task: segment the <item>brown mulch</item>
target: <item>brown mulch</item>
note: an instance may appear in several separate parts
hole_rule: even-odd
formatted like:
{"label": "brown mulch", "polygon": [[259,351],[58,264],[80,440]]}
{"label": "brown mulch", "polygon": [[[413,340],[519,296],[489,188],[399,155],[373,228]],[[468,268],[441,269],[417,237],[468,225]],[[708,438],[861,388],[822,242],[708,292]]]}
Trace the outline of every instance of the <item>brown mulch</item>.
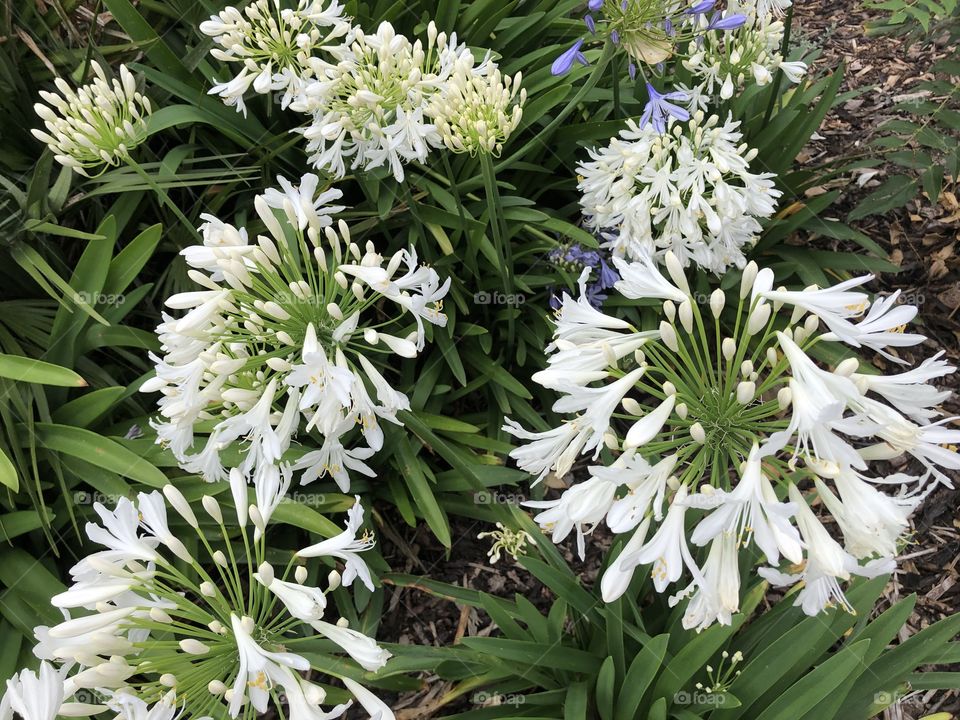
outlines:
{"label": "brown mulch", "polygon": [[[827,40],[818,66],[833,69],[843,62],[847,70],[842,91],[870,88],[832,111],[800,159],[815,165],[862,152],[869,154],[868,142],[882,134],[882,123],[898,116],[894,104],[920,96],[914,85],[933,78],[928,69],[939,59],[958,56],[943,38],[911,45],[885,36],[866,37],[865,24],[879,15],[853,0],[798,2],[795,15],[802,33]],[[860,220],[855,226],[886,249],[901,272],[878,278],[881,291],[901,290],[906,301],[919,306],[918,322],[929,341],[900,355],[913,364],[942,350],[955,366],[960,358],[960,259],[957,252],[960,233],[956,178],[948,179],[939,198],[920,197],[901,210]],[[912,538],[899,559],[899,570],[886,591],[887,599],[878,612],[910,593],[917,594],[917,606],[900,635],[901,641],[942,618],[955,614],[960,606],[960,490],[939,488],[912,517]],[[960,693],[956,690],[911,693],[884,713],[884,719],[911,720],[937,712],[960,714]],[[878,173],[868,178],[851,178],[840,206],[840,216],[881,183],[892,168],[881,166]],[[960,415],[960,402],[955,395],[943,407],[948,415]],[[942,384],[956,391],[960,385],[960,372],[943,379]]]}

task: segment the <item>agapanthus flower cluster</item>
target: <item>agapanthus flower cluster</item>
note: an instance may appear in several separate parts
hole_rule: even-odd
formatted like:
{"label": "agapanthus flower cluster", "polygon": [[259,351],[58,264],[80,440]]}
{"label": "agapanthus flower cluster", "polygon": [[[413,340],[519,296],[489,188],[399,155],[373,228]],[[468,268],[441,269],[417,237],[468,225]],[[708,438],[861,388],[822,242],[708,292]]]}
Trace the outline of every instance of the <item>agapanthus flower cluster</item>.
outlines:
{"label": "agapanthus flower cluster", "polygon": [[584,17],[584,23],[590,35],[578,40],[554,61],[551,70],[554,75],[566,74],[575,64],[588,65],[582,51],[583,45],[591,38],[607,39],[624,50],[630,58],[629,72],[632,78],[636,73],[638,66],[655,66],[673,56],[679,47],[709,31],[734,29],[741,26],[747,18],[741,14],[715,10],[716,0],[707,0],[691,4],[682,0],[590,0],[587,4],[588,12]]}
{"label": "agapanthus flower cluster", "polygon": [[117,166],[128,159],[132,150],[147,138],[147,120],[151,113],[151,103],[137,88],[136,80],[124,64],[118,67],[119,79],[109,80],[101,65],[94,61],[91,65],[95,75],[92,82],[74,90],[63,79],[55,78],[55,84],[61,95],[41,90],[39,95],[48,105],[37,103],[34,107],[36,113],[44,122],[45,130],[33,129],[32,134],[50,147],[56,161],[84,176],[97,176],[111,166]]}
{"label": "agapanthus flower cluster", "polygon": [[455,151],[499,153],[503,143],[519,122],[526,93],[519,89],[520,77],[504,77],[489,57],[478,63],[470,50],[453,35],[438,32],[434,23],[429,23],[426,46],[396,33],[391,24],[384,21],[372,35],[355,28],[350,42],[332,51],[338,62],[307,82],[299,98],[290,107],[313,116],[309,125],[299,130],[305,137],[311,164],[340,178],[346,174],[348,159],[352,170],[388,166],[398,182],[404,180],[404,164],[414,161],[424,162],[431,150],[445,145]]}
{"label": "agapanthus flower cluster", "polygon": [[[949,396],[929,383],[955,370],[938,355],[903,373],[879,373],[850,356],[830,370],[818,360],[822,349],[874,350],[896,364],[895,348],[916,345],[926,338],[903,331],[918,311],[895,295],[872,298],[862,289],[873,277],[858,277],[827,288],[775,289],[773,272],[747,264],[739,291],[716,290],[707,298],[692,294],[677,256],[666,253],[667,278],[650,258],[631,263],[615,259],[621,278],[615,289],[628,299],[662,301],[658,319],[640,326],[593,309],[585,295],[563,298],[546,369],[533,376],[538,384],[561,393],[552,410],[571,417],[552,430],[531,433],[509,419],[504,429],[525,442],[510,455],[538,479],[567,476],[580,455],[590,458],[589,479],[574,483],[557,499],[527,503],[541,510],[535,519],[558,543],[574,529],[582,558],[586,536],[601,522],[628,538],[620,554],[610,562],[600,582],[607,602],[624,594],[637,567],[649,564],[654,587],[661,592],[688,573],[689,584],[681,583],[670,603],[689,597],[683,626],[705,628],[714,622],[727,623],[739,607],[740,552],[757,550],[767,563],[761,575],[778,584],[800,583],[796,602],[811,616],[835,604],[850,610],[840,584],[855,575],[876,575],[890,570],[911,509],[936,486],[950,482],[943,470],[960,470],[960,429],[948,427],[958,418],[941,418],[937,406]],[[875,461],[912,459],[919,472],[902,471],[884,476]],[[827,514],[843,536],[841,543],[823,523]],[[691,546],[710,546],[701,564]]]}
{"label": "agapanthus flower cluster", "polygon": [[222,98],[226,104],[246,114],[244,96],[252,88],[258,95],[281,91],[281,106],[286,107],[301,90],[304,83],[314,76],[317,58],[326,53],[331,45],[340,45],[353,29],[348,18],[343,17],[343,6],[332,0],[325,6],[321,0],[298,0],[296,8],[281,8],[281,0],[257,0],[242,8],[228,7],[199,25],[201,32],[213,38],[218,47],[211,51],[212,56],[227,63],[240,63],[239,73],[227,82],[216,84],[209,92]]}
{"label": "agapanthus flower cluster", "polygon": [[652,75],[661,73],[664,62],[675,56],[683,57],[683,48],[699,47],[707,37],[721,36],[744,25],[748,16],[738,12],[716,10],[716,0],[704,0],[691,4],[683,0],[590,0],[584,20],[589,36],[578,40],[555,60],[550,70],[555,75],[566,74],[576,64],[587,65],[588,61],[583,53],[583,45],[592,37],[606,39],[624,50],[630,59],[626,70],[632,80],[640,73],[645,81],[648,100],[639,123],[640,128],[651,126],[659,133],[665,133],[668,117],[683,121],[689,120],[689,112],[683,105],[691,101],[690,93],[678,88],[659,91],[652,82]]}
{"label": "agapanthus flower cluster", "polygon": [[[318,177],[307,173],[297,187],[279,177],[280,187],[255,198],[255,213],[268,232],[253,239],[246,230],[204,215],[203,244],[183,250],[190,276],[200,289],[171,296],[165,303],[171,309],[187,311],[179,317],[165,316],[157,330],[164,355],[153,356],[157,375],[141,389],[162,392],[159,421],[154,423],[159,442],[168,447],[184,468],[211,481],[228,479],[222,452],[244,440],[237,471],[256,488],[261,512],[267,517],[274,502],[290,486],[294,470],[303,470],[302,483],[329,474],[344,491],[350,487],[349,470],[373,477],[374,473],[364,462],[383,446],[382,420],[398,424],[397,411],[409,409],[408,397],[393,387],[382,369],[397,358],[415,358],[426,344],[426,325],[446,325],[441,303],[449,287],[433,269],[420,265],[412,248],[384,258],[369,241],[363,249],[351,239],[348,224],[330,217],[343,208],[328,205],[342,195],[335,188],[318,193]],[[293,461],[285,455],[297,433],[319,435],[318,447]],[[353,428],[359,428],[368,447],[344,447]],[[205,441],[196,436],[208,431]]]}
{"label": "agapanthus flower cluster", "polygon": [[[255,505],[237,504],[236,513],[224,513],[216,499],[205,495],[201,504],[209,517],[203,524],[182,494],[169,484],[161,492],[140,493],[135,501],[120,499],[113,510],[94,504],[101,524],[87,523],[87,537],[105,548],[82,559],[71,570],[72,584],[50,601],[64,612],[64,621],[52,627],[37,626],[34,654],[43,661],[39,676],[25,670],[8,685],[7,702],[26,720],[51,720],[58,715],[95,714],[109,708],[126,720],[170,720],[177,715],[189,717],[252,717],[277,707],[282,693],[290,720],[312,720],[342,716],[353,701],[325,710],[326,687],[304,676],[314,665],[296,649],[309,649],[310,658],[327,655],[323,640],[331,641],[335,650],[327,659],[342,662],[341,652],[367,672],[377,672],[391,655],[370,637],[348,627],[345,619],[327,622],[329,592],[358,578],[372,589],[371,573],[360,554],[374,545],[370,535],[357,536],[364,513],[358,502],[352,509],[344,532],[293,554],[282,571],[267,562],[266,524]],[[373,718],[393,718],[388,707],[361,684],[343,676],[342,683]],[[306,583],[310,573],[301,561],[321,557],[342,561],[343,571],[330,571],[326,591]],[[82,689],[98,696],[97,704],[63,703]],[[171,521],[184,522],[196,536],[191,543]],[[168,503],[180,517],[168,515]]]}
{"label": "agapanthus flower cluster", "polygon": [[751,16],[750,21],[734,33],[710,32],[690,43],[686,56],[681,62],[701,84],[702,91],[709,95],[717,95],[722,99],[731,99],[735,92],[743,89],[750,80],[761,86],[769,84],[777,71],[781,71],[789,82],[799,83],[806,73],[807,65],[801,61],[786,61],[780,52],[784,34],[784,24],[779,20],[767,19]]}
{"label": "agapanthus flower cluster", "polygon": [[443,144],[454,153],[469,153],[472,157],[480,153],[500,156],[504,143],[518,126],[522,117],[522,109],[526,99],[526,90],[521,88],[521,73],[512,77],[503,75],[493,62],[486,60],[479,71],[474,70],[474,56],[468,53],[459,56],[454,69],[441,91],[433,96],[427,115],[433,120]]}
{"label": "agapanthus flower cluster", "polygon": [[[607,297],[609,291],[620,278],[605,250],[585,248],[578,243],[560,245],[549,252],[547,260],[555,266],[576,277],[580,277],[586,267],[592,269],[591,280],[584,285],[587,298],[593,307],[599,309]],[[555,309],[561,305],[561,298],[555,294],[551,294],[550,306]]]}
{"label": "agapanthus flower cluster", "polygon": [[606,244],[618,256],[635,259],[671,250],[684,266],[691,263],[719,274],[732,265],[742,267],[745,262],[744,251],[750,249],[761,229],[758,219],[771,216],[780,193],[774,186],[771,173],[750,173],[750,164],[757,152],[741,143],[740,123],[697,111],[688,125],[673,123],[669,132],[661,135],[652,127],[641,128],[633,119],[607,146],[590,150],[590,160],[579,164],[581,203],[589,229],[612,232]]}

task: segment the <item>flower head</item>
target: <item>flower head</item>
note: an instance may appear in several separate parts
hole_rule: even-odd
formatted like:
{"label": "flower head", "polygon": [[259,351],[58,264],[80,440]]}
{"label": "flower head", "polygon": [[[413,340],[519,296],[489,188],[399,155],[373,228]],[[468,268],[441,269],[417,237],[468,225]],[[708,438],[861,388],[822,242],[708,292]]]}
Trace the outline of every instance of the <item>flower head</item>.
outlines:
{"label": "flower head", "polygon": [[781,21],[770,18],[763,18],[752,14],[748,17],[740,15],[745,21],[736,32],[728,32],[719,28],[711,28],[688,45],[687,55],[681,62],[693,75],[694,82],[698,82],[704,93],[711,95],[719,94],[722,99],[730,99],[737,90],[752,82],[761,86],[769,84],[780,69],[791,83],[800,83],[806,72],[806,64],[800,61],[786,61],[781,52],[785,27]]}
{"label": "flower head", "polygon": [[[248,533],[242,523],[226,520],[216,500],[206,496],[202,502],[214,526],[201,524],[182,495],[170,485],[163,494],[197,536],[204,555],[194,558],[168,529],[167,503],[159,492],[141,493],[135,502],[124,501],[113,511],[98,506],[104,525],[87,527],[91,540],[102,541],[104,532],[114,536],[119,525],[131,539],[127,553],[110,543],[107,556],[98,552],[83,559],[71,570],[73,585],[51,601],[64,610],[65,620],[54,627],[38,627],[35,654],[44,660],[63,664],[58,674],[44,661],[39,680],[24,671],[8,693],[11,705],[26,720],[53,720],[65,699],[79,688],[96,689],[108,706],[126,720],[170,720],[182,710],[189,717],[250,715],[245,705],[260,713],[267,712],[278,688],[304,701],[290,716],[299,720],[319,716],[326,691],[299,675],[314,666],[306,657],[290,648],[311,638],[291,631],[311,626],[370,672],[381,668],[390,654],[370,638],[346,627],[342,618],[335,625],[322,620],[328,609],[327,594],[341,583],[339,573],[331,573],[327,592],[305,584],[309,571],[291,560],[280,576],[264,558],[267,544],[256,506],[248,508],[260,533],[235,544],[236,536]],[[124,588],[92,598],[88,593],[89,586],[113,586],[121,578]],[[157,548],[151,561],[145,564],[134,544]],[[342,705],[323,717],[335,717],[346,708]],[[68,677],[72,667],[78,663],[83,668]],[[317,647],[310,647],[310,658],[318,657]],[[322,664],[328,674],[331,656]],[[104,710],[93,706],[86,715]]]}
{"label": "flower head", "polygon": [[[349,41],[333,51],[338,63],[317,73],[317,77],[306,84],[291,107],[312,117],[308,125],[296,131],[304,135],[311,163],[337,177],[345,176],[349,159],[351,170],[389,167],[398,183],[404,179],[404,164],[415,161],[424,162],[432,149],[446,145],[456,150],[475,152],[482,147],[493,153],[519,122],[519,110],[525,96],[519,89],[519,78],[503,78],[488,56],[478,63],[465,44],[458,44],[456,35],[439,32],[432,21],[427,28],[427,43],[398,34],[390,23],[384,22],[370,35],[356,28]],[[519,102],[514,102],[514,95],[519,91]]]}
{"label": "flower head", "polygon": [[[221,97],[225,103],[246,114],[246,108],[243,97],[251,88],[258,94],[282,91],[281,104],[285,108],[325,63],[319,53],[328,53],[332,44],[339,44],[351,31],[351,24],[343,15],[343,6],[332,0],[324,7],[324,0],[298,0],[295,8],[281,8],[280,0],[256,0],[241,9],[230,6],[200,24],[200,30],[219,46],[211,51],[212,56],[224,62],[240,64],[240,72],[229,81],[216,84],[209,92]],[[327,63],[333,58],[327,55]]]}
{"label": "flower head", "polygon": [[473,57],[470,55],[460,59],[442,91],[435,95],[428,112],[447,148],[456,153],[464,152],[474,155],[484,153],[499,156],[505,142],[520,123],[523,106],[526,100],[526,90],[521,88],[521,75],[505,76],[490,62],[485,63],[486,71],[478,73],[473,70]]}
{"label": "flower head", "polygon": [[[942,470],[960,468],[960,430],[948,426],[955,418],[929,422],[940,414],[935,405],[947,397],[927,382],[954,370],[937,359],[887,380],[857,373],[858,361],[849,359],[830,369],[817,361],[819,346],[840,341],[852,345],[863,337],[836,332],[878,306],[887,313],[887,298],[873,299],[859,288],[870,278],[855,278],[828,289],[773,290],[771,273],[751,263],[745,267],[740,292],[716,289],[703,309],[691,293],[678,259],[669,250],[664,257],[666,276],[653,261],[618,262],[621,278],[615,289],[627,298],[663,300],[657,330],[643,330],[593,309],[588,319],[582,304],[567,298],[559,316],[546,370],[534,375],[534,381],[561,394],[552,409],[568,416],[557,429],[531,434],[510,420],[504,429],[526,442],[510,453],[521,468],[539,477],[567,475],[578,455],[593,451],[588,478],[574,483],[557,498],[529,503],[541,510],[535,519],[558,542],[575,528],[582,558],[585,538],[603,521],[615,534],[629,533],[628,549],[611,563],[600,586],[607,601],[625,593],[635,566],[651,564],[654,586],[661,592],[688,572],[693,581],[671,601],[690,598],[683,625],[701,629],[715,622],[728,624],[739,606],[738,549],[754,543],[770,567],[764,575],[784,584],[804,578],[808,586],[798,603],[811,615],[833,604],[848,607],[839,584],[854,574],[871,575],[889,570],[912,508],[937,484],[950,482]],[[869,462],[913,455],[927,471],[920,475],[875,476]],[[842,532],[843,542],[833,538],[807,504],[816,495]],[[600,442],[619,456],[609,464],[597,464]],[[704,566],[697,564],[693,547],[710,546]],[[879,347],[893,353],[897,338],[884,345],[884,335],[871,335]],[[805,569],[800,573],[776,570],[782,562]],[[688,539],[685,520],[696,518]]]}
{"label": "flower head", "polygon": [[[268,515],[275,500],[289,484],[292,468],[308,470],[305,482],[330,473],[345,490],[349,485],[348,468],[372,475],[363,461],[383,446],[382,420],[399,424],[396,412],[410,408],[406,396],[392,387],[384,375],[391,356],[414,357],[425,347],[426,325],[445,325],[441,302],[449,286],[431,269],[420,265],[412,248],[385,259],[369,241],[363,250],[351,240],[349,227],[341,219],[334,225],[331,215],[342,209],[325,204],[341,197],[339,191],[328,190],[316,196],[318,177],[307,174],[296,188],[281,178],[282,192],[273,190],[255,200],[256,213],[268,232],[251,245],[245,232],[211,220],[204,227],[204,245],[184,250],[192,279],[203,288],[169,297],[167,307],[186,312],[178,318],[166,316],[158,329],[164,355],[155,357],[157,377],[144,384],[143,391],[161,391],[160,420],[154,423],[159,442],[168,446],[183,466],[211,481],[228,479],[220,454],[230,445],[244,438],[239,473],[256,486],[261,514]],[[319,434],[321,451],[296,459],[286,454],[297,433]],[[345,450],[344,443],[356,427],[369,447]],[[195,437],[201,423],[210,429],[205,442]],[[220,242],[222,228],[230,228],[231,243]]]}
{"label": "flower head", "polygon": [[95,61],[91,65],[95,75],[91,83],[74,90],[64,80],[57,78],[55,84],[60,95],[42,90],[39,95],[48,105],[39,103],[34,106],[35,112],[44,122],[45,130],[33,129],[33,135],[49,146],[57,162],[85,176],[98,176],[109,166],[117,166],[128,158],[131,151],[147,138],[147,119],[151,113],[150,101],[137,90],[135,79],[124,64],[118,67],[119,79],[108,80],[105,69]]}
{"label": "flower head", "polygon": [[[607,244],[616,254],[632,260],[672,250],[683,266],[692,263],[719,274],[732,265],[742,267],[745,262],[744,250],[752,245],[761,229],[757,219],[771,216],[781,191],[774,189],[771,173],[751,174],[749,164],[757,152],[740,143],[739,123],[696,112],[685,127],[668,118],[664,96],[650,100],[660,105],[649,107],[650,122],[642,127],[630,119],[625,129],[605,147],[590,150],[590,160],[579,164],[581,203],[589,228],[610,231]],[[666,123],[669,132],[659,133],[658,123]],[[680,118],[679,108],[668,113]]]}

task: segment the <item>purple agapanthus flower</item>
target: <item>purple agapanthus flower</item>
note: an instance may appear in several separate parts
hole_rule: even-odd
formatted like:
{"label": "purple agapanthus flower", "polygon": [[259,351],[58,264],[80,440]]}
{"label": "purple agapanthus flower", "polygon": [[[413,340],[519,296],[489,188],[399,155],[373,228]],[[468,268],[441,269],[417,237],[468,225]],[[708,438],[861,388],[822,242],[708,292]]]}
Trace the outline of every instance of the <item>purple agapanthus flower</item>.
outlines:
{"label": "purple agapanthus flower", "polygon": [[589,0],[588,5],[588,10],[595,12],[599,10],[603,6],[604,0]]}
{"label": "purple agapanthus flower", "polygon": [[677,91],[666,93],[659,93],[650,83],[646,84],[649,99],[640,120],[639,126],[642,128],[651,123],[659,134],[663,134],[666,130],[668,116],[684,122],[690,119],[690,115],[687,110],[670,102],[671,100],[682,101],[689,100],[687,94]]}
{"label": "purple agapanthus flower", "polygon": [[742,14],[736,14],[723,17],[720,12],[715,12],[712,16],[706,30],[730,30],[738,28],[745,24],[747,17]]}
{"label": "purple agapanthus flower", "polygon": [[[593,271],[590,276],[592,281],[586,285],[586,295],[591,305],[599,309],[607,296],[607,292],[620,278],[617,272],[607,260],[605,256],[605,251],[586,249],[577,243],[567,246],[562,246],[554,249],[548,255],[549,260],[572,275],[579,277],[585,267],[590,267]],[[551,307],[555,309],[560,306],[560,298],[555,294],[551,294],[550,303]]]}
{"label": "purple agapanthus flower", "polygon": [[595,21],[591,15],[588,14],[584,16],[584,22],[587,28],[591,34],[595,34],[596,28]]}
{"label": "purple agapanthus flower", "polygon": [[703,0],[703,1],[685,10],[685,14],[694,15],[704,14],[712,10],[717,0]]}
{"label": "purple agapanthus flower", "polygon": [[588,62],[580,49],[584,41],[582,37],[576,41],[568,50],[555,59],[551,67],[551,72],[554,76],[566,74],[570,70],[575,62],[579,62],[582,65],[587,65]]}

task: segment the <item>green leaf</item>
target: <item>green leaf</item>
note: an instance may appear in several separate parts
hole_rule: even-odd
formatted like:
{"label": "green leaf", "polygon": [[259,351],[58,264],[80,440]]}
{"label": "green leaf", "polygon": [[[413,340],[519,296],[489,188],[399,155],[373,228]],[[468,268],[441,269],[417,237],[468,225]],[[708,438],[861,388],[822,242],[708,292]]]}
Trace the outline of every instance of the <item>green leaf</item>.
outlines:
{"label": "green leaf", "polygon": [[632,720],[639,716],[642,698],[661,668],[669,640],[669,634],[661,634],[644,643],[640,651],[633,659],[625,677],[621,692],[618,698],[615,713],[615,720]]}
{"label": "green leaf", "polygon": [[26,357],[12,355],[0,354],[0,377],[8,378],[14,381],[66,387],[83,387],[88,384],[83,378],[72,370],[47,362]]}
{"label": "green leaf", "polygon": [[15,466],[6,453],[3,448],[0,448],[0,483],[9,488],[16,493],[19,489],[19,477]]}
{"label": "green leaf", "polygon": [[452,544],[449,524],[444,512],[437,502],[433,492],[407,436],[401,433],[391,433],[395,445],[396,453],[401,464],[399,468],[414,501],[415,507],[444,547],[450,548]]}
{"label": "green leaf", "polygon": [[846,680],[851,673],[860,672],[864,668],[863,659],[872,641],[864,640],[844,648],[793,685],[756,718],[759,720],[797,720]]}
{"label": "green leaf", "polygon": [[596,685],[596,704],[601,720],[612,720],[614,711],[614,698],[616,675],[614,661],[613,657],[608,656],[604,661],[597,676]]}
{"label": "green leaf", "polygon": [[914,178],[903,175],[896,175],[889,178],[878,188],[863,199],[848,215],[848,220],[853,221],[872,215],[884,213],[892,209],[902,207],[915,197],[917,193],[917,184]]}
{"label": "green leaf", "polygon": [[37,423],[34,427],[37,441],[44,449],[76,457],[96,466],[155,488],[161,488],[168,483],[165,474],[153,465],[113,440],[86,429],[65,425],[50,423]]}
{"label": "green leaf", "polygon": [[111,261],[103,289],[104,294],[113,295],[121,295],[135,279],[146,263],[151,258],[162,235],[162,226],[158,223],[147,228],[139,234],[119,253]]}
{"label": "green leaf", "polygon": [[104,4],[125,32],[146,55],[157,68],[183,81],[196,85],[196,81],[180,59],[159,35],[151,24],[147,22],[129,0],[104,0]]}
{"label": "green leaf", "polygon": [[113,386],[89,392],[62,405],[53,412],[52,417],[54,422],[80,427],[89,427],[111,409],[126,394],[126,388],[119,386]]}

